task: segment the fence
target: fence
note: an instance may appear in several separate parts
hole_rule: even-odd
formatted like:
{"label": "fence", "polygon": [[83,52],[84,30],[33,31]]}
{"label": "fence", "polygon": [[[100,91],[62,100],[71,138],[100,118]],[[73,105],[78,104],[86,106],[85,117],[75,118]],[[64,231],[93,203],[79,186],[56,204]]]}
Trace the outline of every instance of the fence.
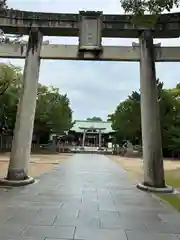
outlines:
{"label": "fence", "polygon": [[12,136],[4,136],[0,135],[0,152],[9,152],[11,150],[12,142]]}
{"label": "fence", "polygon": [[[48,153],[65,152],[69,152],[71,147],[72,146],[66,145],[58,145],[60,146],[55,145],[52,141],[52,143],[46,144],[42,144],[32,143],[32,147],[31,150],[32,152],[43,153]],[[10,136],[0,135],[0,152],[9,152],[11,151],[12,143],[12,136]]]}

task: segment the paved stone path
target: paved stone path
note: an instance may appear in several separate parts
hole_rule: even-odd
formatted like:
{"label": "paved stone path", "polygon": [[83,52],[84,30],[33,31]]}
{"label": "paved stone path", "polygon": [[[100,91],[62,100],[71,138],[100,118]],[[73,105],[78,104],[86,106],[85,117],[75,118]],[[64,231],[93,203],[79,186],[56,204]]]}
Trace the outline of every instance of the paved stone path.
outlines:
{"label": "paved stone path", "polygon": [[16,188],[5,191],[0,188],[0,240],[56,240],[60,239],[107,240],[180,240],[180,215],[169,207],[164,206],[150,195],[139,190],[128,180],[124,171],[118,165],[102,155],[90,155],[77,154],[64,161],[52,171],[41,176],[36,184],[20,188]]}

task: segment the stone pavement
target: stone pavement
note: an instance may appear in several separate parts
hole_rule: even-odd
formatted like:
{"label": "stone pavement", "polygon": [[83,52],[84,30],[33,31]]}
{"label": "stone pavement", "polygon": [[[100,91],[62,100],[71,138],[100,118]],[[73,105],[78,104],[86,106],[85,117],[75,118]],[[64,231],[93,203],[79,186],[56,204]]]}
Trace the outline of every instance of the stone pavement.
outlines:
{"label": "stone pavement", "polygon": [[104,155],[77,154],[64,161],[53,170],[38,177],[38,183],[24,187],[10,189],[6,191],[0,187],[0,240],[56,240],[60,239],[97,240],[180,240],[180,214],[169,207],[163,205],[149,194],[136,189],[135,185],[128,180],[124,171],[114,162]]}

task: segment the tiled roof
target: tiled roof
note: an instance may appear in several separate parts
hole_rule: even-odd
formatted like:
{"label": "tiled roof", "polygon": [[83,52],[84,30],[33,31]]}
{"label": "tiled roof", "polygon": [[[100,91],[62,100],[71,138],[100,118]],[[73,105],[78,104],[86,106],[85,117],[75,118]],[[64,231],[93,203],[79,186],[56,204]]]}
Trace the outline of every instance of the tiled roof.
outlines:
{"label": "tiled roof", "polygon": [[102,129],[102,133],[107,133],[114,132],[114,131],[111,126],[112,124],[112,122],[100,121],[94,122],[96,121],[80,120],[76,120],[72,128],[71,127],[71,131],[79,132],[83,132],[85,128],[86,129]]}

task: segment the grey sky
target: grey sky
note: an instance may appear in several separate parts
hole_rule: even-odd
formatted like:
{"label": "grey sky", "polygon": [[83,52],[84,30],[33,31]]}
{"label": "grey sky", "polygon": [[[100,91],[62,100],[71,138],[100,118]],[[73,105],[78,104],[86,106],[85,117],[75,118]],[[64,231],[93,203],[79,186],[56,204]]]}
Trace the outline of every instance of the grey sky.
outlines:
{"label": "grey sky", "polygon": [[[72,108],[74,112],[73,117],[75,119],[85,119],[92,116],[99,116],[105,119],[109,113],[113,112],[119,102],[127,97],[127,95],[131,93],[131,91],[139,89],[139,63],[117,62],[90,62],[68,61],[64,61],[41,61],[40,82],[47,85],[52,85],[58,87],[62,93],[67,93],[71,103]],[[79,10],[100,10],[107,14],[108,13],[123,13],[118,0],[47,0],[8,0],[9,7],[25,10],[49,12],[73,12],[78,13]],[[166,87],[174,87],[180,80],[180,63],[158,63],[156,66],[157,71],[157,75],[164,83]],[[106,45],[131,45],[133,41],[138,41],[135,39],[103,39],[103,43]],[[77,38],[68,38],[44,37],[44,40],[49,39],[50,43],[69,44],[77,44]],[[180,46],[180,39],[173,39],[159,40],[159,39],[154,42],[161,42],[162,45],[173,46],[173,45]],[[25,61],[21,60],[10,60],[12,64],[18,65],[23,67]],[[5,59],[4,59],[0,61],[10,61]]]}

